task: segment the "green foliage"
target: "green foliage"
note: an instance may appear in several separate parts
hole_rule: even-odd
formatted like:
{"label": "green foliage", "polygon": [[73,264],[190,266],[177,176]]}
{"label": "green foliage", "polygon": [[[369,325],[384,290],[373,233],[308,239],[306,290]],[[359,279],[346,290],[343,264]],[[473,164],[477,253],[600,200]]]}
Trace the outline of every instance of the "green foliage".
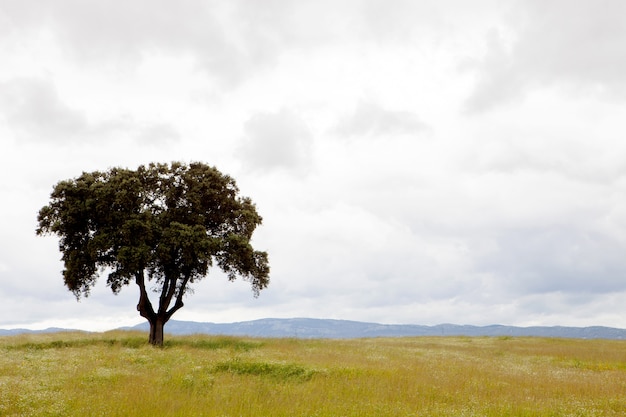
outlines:
{"label": "green foliage", "polygon": [[138,271],[146,270],[150,278],[162,283],[173,277],[177,279],[188,277],[190,282],[203,278],[214,261],[233,278],[239,274],[250,281],[256,293],[268,285],[267,253],[254,251],[249,242],[253,232],[262,220],[249,198],[237,196],[238,189],[233,179],[202,163],[193,163],[188,166],[178,163],[141,165],[136,171],[114,168],[106,172],[83,173],[79,178],[58,182],[51,195],[51,203],[39,210],[37,234],[55,233],[60,237],[59,245],[65,266],[64,275],[66,285],[78,297],[88,294],[96,279],[99,268],[111,268],[107,282],[115,293],[135,278]]}

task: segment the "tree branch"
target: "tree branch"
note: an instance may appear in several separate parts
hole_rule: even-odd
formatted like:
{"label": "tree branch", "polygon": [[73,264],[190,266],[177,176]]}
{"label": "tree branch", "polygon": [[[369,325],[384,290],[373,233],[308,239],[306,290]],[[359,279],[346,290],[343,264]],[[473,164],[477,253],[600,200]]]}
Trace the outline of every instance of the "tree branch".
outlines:
{"label": "tree branch", "polygon": [[186,275],[182,283],[181,284],[174,306],[166,313],[166,321],[169,320],[172,315],[178,310],[184,306],[184,304],[182,300],[183,296],[184,295],[186,286],[190,278],[190,275]]}
{"label": "tree branch", "polygon": [[135,274],[136,282],[139,287],[140,291],[140,296],[139,301],[137,306],[137,310],[139,311],[141,316],[145,318],[149,321],[154,321],[156,315],[153,308],[148,296],[145,286],[144,275],[142,271]]}
{"label": "tree branch", "polygon": [[172,278],[166,278],[163,289],[161,294],[158,313],[161,314],[166,312],[176,291],[176,284],[177,278],[176,277]]}

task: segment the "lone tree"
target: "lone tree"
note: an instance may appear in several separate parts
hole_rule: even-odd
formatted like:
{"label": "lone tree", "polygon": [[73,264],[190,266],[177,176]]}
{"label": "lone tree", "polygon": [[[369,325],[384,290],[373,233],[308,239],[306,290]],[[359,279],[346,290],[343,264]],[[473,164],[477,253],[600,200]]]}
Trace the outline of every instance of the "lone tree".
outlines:
{"label": "lone tree", "polygon": [[[253,232],[262,220],[250,198],[237,196],[239,191],[234,180],[216,169],[201,163],[185,164],[174,162],[170,164],[151,164],[134,170],[113,168],[106,172],[83,173],[79,178],[58,182],[51,193],[51,202],[39,210],[37,235],[56,234],[60,239],[59,246],[64,264],[63,276],[66,285],[79,300],[81,295],[88,296],[100,273],[108,272],[107,284],[116,295],[124,286],[134,281],[139,289],[138,311],[150,324],[149,343],[162,347],[164,326],[176,311],[183,307],[183,297],[190,289],[189,285],[203,278],[214,263],[226,273],[229,280],[233,282],[239,276],[250,282],[255,296],[269,284],[269,269],[267,253],[254,250],[250,243]],[[151,281],[154,292],[159,293],[157,305],[153,305],[148,296],[147,281]]]}

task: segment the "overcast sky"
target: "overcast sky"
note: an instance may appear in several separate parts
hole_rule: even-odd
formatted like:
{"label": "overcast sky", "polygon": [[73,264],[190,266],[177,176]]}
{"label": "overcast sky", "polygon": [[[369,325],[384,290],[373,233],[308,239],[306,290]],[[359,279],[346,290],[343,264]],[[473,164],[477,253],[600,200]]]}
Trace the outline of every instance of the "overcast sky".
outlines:
{"label": "overcast sky", "polygon": [[626,2],[619,0],[481,1],[347,0],[260,0],[168,1],[0,0],[0,281],[0,328],[57,326],[101,330],[142,322],[137,312],[138,288],[131,284],[115,297],[101,279],[90,297],[78,302],[63,285],[57,237],[35,237],[36,217],[57,181],[116,166],[132,168],[151,162],[202,161],[235,178],[243,195],[251,197],[265,221],[255,234],[254,248],[268,251],[272,269],[270,286],[256,300],[246,282],[229,283],[217,270],[200,282],[173,319],[226,322],[272,317],[311,317],[414,324],[604,325],[626,328],[626,24]]}

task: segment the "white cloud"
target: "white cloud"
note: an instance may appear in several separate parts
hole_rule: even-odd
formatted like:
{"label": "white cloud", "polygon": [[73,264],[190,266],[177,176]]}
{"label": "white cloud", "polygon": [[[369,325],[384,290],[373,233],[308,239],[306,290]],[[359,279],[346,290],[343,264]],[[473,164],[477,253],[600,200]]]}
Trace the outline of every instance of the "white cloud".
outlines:
{"label": "white cloud", "polygon": [[306,172],[311,164],[311,145],[313,138],[311,133],[305,122],[297,115],[287,110],[282,110],[277,113],[263,113],[254,115],[245,123],[244,128],[246,135],[240,146],[242,161],[245,170],[266,172],[278,169],[283,169],[289,171]]}

